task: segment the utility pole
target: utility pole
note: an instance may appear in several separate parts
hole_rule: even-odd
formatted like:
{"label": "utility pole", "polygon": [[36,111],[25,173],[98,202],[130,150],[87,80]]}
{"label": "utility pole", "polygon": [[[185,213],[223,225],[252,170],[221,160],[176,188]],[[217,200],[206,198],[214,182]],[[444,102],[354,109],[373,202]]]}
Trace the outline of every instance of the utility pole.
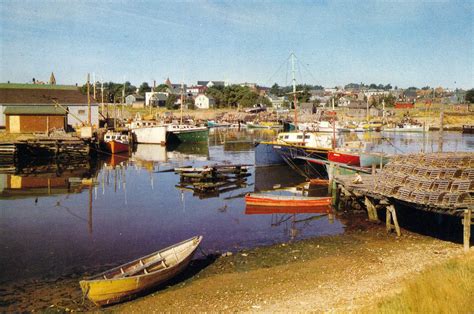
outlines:
{"label": "utility pole", "polygon": [[94,100],[96,100],[96,81],[95,74],[93,71],[93,82],[94,80],[93,85],[93,90]]}
{"label": "utility pole", "polygon": [[91,126],[91,111],[90,94],[90,75],[88,72],[87,79],[87,92],[88,110],[88,126]]}

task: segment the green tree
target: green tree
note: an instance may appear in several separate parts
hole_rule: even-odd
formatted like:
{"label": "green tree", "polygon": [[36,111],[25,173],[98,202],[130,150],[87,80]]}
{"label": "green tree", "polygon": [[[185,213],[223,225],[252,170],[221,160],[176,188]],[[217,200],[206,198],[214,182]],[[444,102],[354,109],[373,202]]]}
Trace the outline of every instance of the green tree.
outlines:
{"label": "green tree", "polygon": [[167,92],[168,90],[168,86],[165,84],[161,84],[156,87],[154,89],[155,92]]}
{"label": "green tree", "polygon": [[146,92],[150,92],[151,90],[151,88],[147,82],[143,82],[140,86],[139,88],[139,92],[137,92],[141,95],[145,95]]}
{"label": "green tree", "polygon": [[468,90],[465,96],[465,101],[469,103],[474,103],[474,89],[469,89],[471,90]]}
{"label": "green tree", "polygon": [[176,102],[178,98],[177,95],[171,94],[170,93],[166,101],[165,105],[168,110],[176,109],[175,108],[175,102]]}
{"label": "green tree", "polygon": [[270,89],[270,93],[274,95],[281,96],[281,91],[280,86],[276,83],[274,83]]}

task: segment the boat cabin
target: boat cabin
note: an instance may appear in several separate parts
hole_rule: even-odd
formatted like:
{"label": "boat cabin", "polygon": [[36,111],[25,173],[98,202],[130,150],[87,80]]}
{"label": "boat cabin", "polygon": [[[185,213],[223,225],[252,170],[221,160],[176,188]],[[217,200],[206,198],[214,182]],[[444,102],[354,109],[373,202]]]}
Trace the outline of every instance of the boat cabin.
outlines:
{"label": "boat cabin", "polygon": [[328,149],[332,149],[332,136],[329,134],[325,134],[310,132],[283,132],[278,135],[277,142],[284,144],[288,144],[299,145],[304,146],[309,148]]}
{"label": "boat cabin", "polygon": [[124,142],[128,142],[128,136],[124,134],[116,133],[106,133],[104,136],[104,142],[116,141],[126,143]]}

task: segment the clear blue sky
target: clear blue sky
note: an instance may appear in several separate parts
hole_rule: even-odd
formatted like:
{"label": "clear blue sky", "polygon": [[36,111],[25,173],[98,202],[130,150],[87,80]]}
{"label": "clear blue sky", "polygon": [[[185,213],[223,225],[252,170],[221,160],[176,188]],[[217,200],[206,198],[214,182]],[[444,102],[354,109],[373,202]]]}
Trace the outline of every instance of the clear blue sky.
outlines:
{"label": "clear blue sky", "polygon": [[50,1],[0,0],[0,82],[28,82],[34,77],[46,81],[53,70],[59,84],[83,83],[88,72],[105,81],[129,81],[138,86],[142,81],[162,83],[169,75],[172,82],[194,83],[198,80],[225,80],[231,82],[254,82],[264,85],[291,83],[285,61],[293,50],[299,60],[298,81],[304,83],[319,84],[327,87],[355,82],[392,84],[400,87],[417,86],[474,87],[474,1],[286,1],[188,1],[184,2],[152,1]]}

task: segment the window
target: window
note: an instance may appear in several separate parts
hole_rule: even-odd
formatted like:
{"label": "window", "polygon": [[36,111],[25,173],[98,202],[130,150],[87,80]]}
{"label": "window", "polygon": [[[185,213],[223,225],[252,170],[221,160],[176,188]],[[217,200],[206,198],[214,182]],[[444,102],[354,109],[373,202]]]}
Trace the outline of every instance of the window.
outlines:
{"label": "window", "polygon": [[80,115],[84,115],[85,114],[85,110],[81,109],[82,110],[78,110],[78,114]]}
{"label": "window", "polygon": [[305,139],[310,139],[310,135],[305,135]]}
{"label": "window", "polygon": [[297,135],[297,139],[303,139],[303,136],[301,135]]}
{"label": "window", "polygon": [[285,137],[285,139],[289,139],[289,135],[285,135],[284,139]]}

